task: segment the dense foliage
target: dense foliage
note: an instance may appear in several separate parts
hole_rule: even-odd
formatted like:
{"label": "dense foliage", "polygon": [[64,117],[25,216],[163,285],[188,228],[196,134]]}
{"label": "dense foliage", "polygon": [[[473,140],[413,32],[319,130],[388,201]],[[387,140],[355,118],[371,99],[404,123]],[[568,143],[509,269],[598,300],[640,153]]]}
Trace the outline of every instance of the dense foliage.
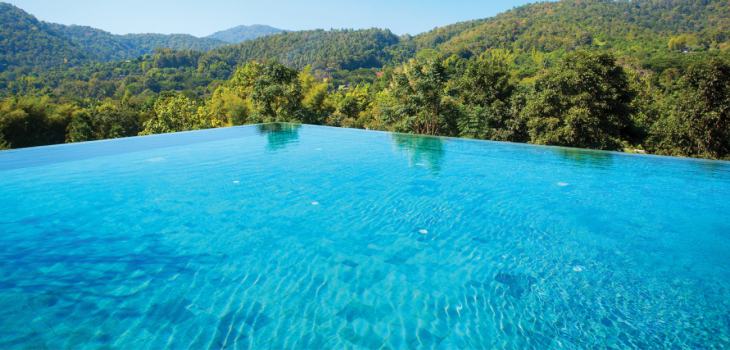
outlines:
{"label": "dense foliage", "polygon": [[67,37],[53,29],[52,25],[40,21],[21,10],[7,3],[0,3],[0,72],[4,71],[10,67],[15,66],[48,67],[66,64],[77,65],[89,61],[92,57]]}
{"label": "dense foliage", "polygon": [[105,31],[85,26],[68,26],[57,24],[50,24],[54,29],[68,37],[84,51],[99,61],[118,61],[132,58],[147,54],[152,54],[156,48],[168,48],[178,50],[198,50],[205,51],[227,45],[227,42],[214,38],[199,38],[186,34],[172,34],[168,35],[158,34],[137,34],[115,35]]}
{"label": "dense foliage", "polygon": [[726,3],[714,0],[565,1],[526,5],[489,19],[459,23],[415,36],[398,37],[386,30],[318,30],[275,34],[207,51],[162,49],[124,61],[55,67],[39,73],[30,67],[15,67],[0,74],[0,147],[16,147],[88,140],[266,122],[291,122],[610,150],[642,150],[651,153],[730,160],[730,95],[729,33]]}
{"label": "dense foliage", "polygon": [[[204,52],[225,42],[209,38],[200,39],[182,35],[163,36],[150,34],[118,36],[87,27],[51,25],[40,22],[11,5],[3,5],[4,16],[14,12],[18,18],[5,20],[3,25],[11,27],[31,21],[47,38],[26,42],[26,38],[35,38],[18,25],[16,30],[6,30],[16,40],[7,50],[4,69],[12,72],[5,80],[14,80],[17,75],[31,75],[40,80],[39,85],[57,87],[44,81],[47,73],[33,73],[38,67],[65,66],[98,61],[132,59],[152,52],[158,47],[202,51],[182,65],[156,67],[161,68],[185,68],[185,72],[172,73],[223,80],[229,79],[237,67],[252,61],[263,63],[275,59],[288,66],[300,68],[310,65],[314,76],[319,79],[328,78],[334,87],[374,82],[378,72],[385,66],[393,67],[414,58],[422,60],[440,57],[447,63],[447,74],[452,75],[458,62],[480,58],[495,58],[505,62],[512,78],[531,84],[541,70],[553,66],[567,53],[575,49],[610,51],[625,61],[635,62],[653,71],[654,84],[675,78],[701,57],[725,55],[730,44],[730,14],[726,4],[719,0],[634,1],[564,0],[526,5],[488,19],[457,23],[415,36],[406,35],[399,37],[381,29],[283,32]],[[194,90],[213,81],[201,79],[191,84],[184,84],[186,89]],[[114,78],[120,75],[108,74],[119,64],[111,64],[101,68],[107,76]],[[80,80],[72,75],[62,80]]]}
{"label": "dense foliage", "polygon": [[235,44],[261,37],[273,34],[278,34],[282,32],[282,30],[265,25],[257,25],[259,24],[247,26],[243,25],[217,32],[207,37],[218,39]]}
{"label": "dense foliage", "polygon": [[273,61],[266,65],[251,62],[237,71],[233,78],[221,84],[208,99],[201,99],[194,93],[161,92],[159,96],[132,96],[127,92],[120,102],[92,102],[98,99],[56,101],[35,97],[6,98],[0,106],[0,133],[4,147],[22,147],[47,144],[201,129],[250,123],[273,122],[309,123],[405,132],[613,150],[638,147],[661,154],[727,159],[729,154],[730,62],[717,58],[703,61],[691,67],[672,93],[658,97],[651,110],[640,106],[646,99],[641,78],[629,67],[620,66],[611,53],[575,51],[568,54],[559,64],[539,74],[534,85],[520,85],[509,79],[505,62],[492,59],[468,60],[451,78],[446,74],[447,66],[439,58],[422,62],[414,59],[381,75],[373,85],[367,84],[348,89],[328,90],[329,85],[313,77],[309,66],[303,71]]}
{"label": "dense foliage", "polygon": [[7,148],[17,148],[64,143],[66,135],[66,129],[77,110],[71,105],[59,105],[52,103],[46,99],[29,98],[13,99],[5,99],[0,106],[0,149]]}
{"label": "dense foliage", "polygon": [[510,81],[509,72],[506,64],[502,61],[491,59],[477,61],[467,65],[455,84],[459,92],[459,99],[463,106],[463,114],[458,123],[459,131],[459,136],[471,138],[518,142],[526,142],[530,139],[527,134],[526,123],[519,113],[524,105],[525,89],[515,85]]}
{"label": "dense foliage", "polygon": [[522,77],[534,76],[535,72],[546,65],[554,64],[567,52],[578,49],[591,50],[611,50],[615,55],[629,57],[660,73],[669,68],[686,68],[690,64],[682,51],[706,51],[714,49],[726,49],[730,44],[730,9],[725,1],[715,0],[636,1],[588,0],[565,0],[557,2],[543,2],[522,6],[485,20],[460,23],[436,29],[413,38],[400,45],[413,53],[426,49],[436,49],[444,58],[453,55],[469,58],[478,55],[504,55]]}
{"label": "dense foliage", "polygon": [[414,60],[394,72],[390,88],[386,90],[389,97],[386,102],[392,112],[391,128],[397,131],[434,135],[446,135],[453,134],[454,126],[458,111],[453,99],[444,93],[447,81],[445,68],[439,58],[423,64],[418,61]]}
{"label": "dense foliage", "polygon": [[398,43],[398,37],[389,31],[374,28],[366,30],[337,30],[325,31],[321,29],[278,34],[255,39],[236,45],[226,46],[209,52],[200,59],[211,64],[223,61],[232,66],[251,61],[277,60],[286,65],[301,68],[310,64],[315,70],[323,70],[328,67],[336,69],[346,69],[351,70],[359,68],[381,67],[391,59],[388,52],[389,47]]}
{"label": "dense foliage", "polygon": [[623,68],[616,64],[613,55],[605,53],[593,54],[583,51],[578,51],[564,58],[561,64],[536,78],[534,95],[525,106],[524,113],[532,142],[538,144],[569,146],[598,149],[618,149],[632,125],[630,104],[633,98],[629,85],[628,78]]}
{"label": "dense foliage", "polygon": [[727,60],[713,59],[698,64],[690,68],[687,73],[681,80],[680,89],[667,98],[665,116],[654,125],[655,145],[657,153],[662,154],[676,155],[723,159],[730,157],[730,64]]}
{"label": "dense foliage", "polygon": [[38,21],[35,17],[8,3],[0,3],[0,72],[21,67],[30,67],[36,71],[43,71],[47,68],[62,66],[75,66],[96,62],[103,62],[124,60],[147,54],[151,54],[159,47],[181,50],[201,50],[205,51],[227,45],[227,42],[213,38],[199,38],[184,34],[165,35],[157,34],[139,34],[115,35],[101,30],[83,26],[68,26]]}

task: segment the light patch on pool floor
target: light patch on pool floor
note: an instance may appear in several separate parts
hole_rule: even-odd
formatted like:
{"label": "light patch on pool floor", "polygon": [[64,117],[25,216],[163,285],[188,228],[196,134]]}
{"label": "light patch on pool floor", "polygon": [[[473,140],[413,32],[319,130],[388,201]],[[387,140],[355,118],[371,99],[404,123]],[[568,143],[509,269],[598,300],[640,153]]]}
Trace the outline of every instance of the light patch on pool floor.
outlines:
{"label": "light patch on pool floor", "polygon": [[163,161],[166,159],[159,157],[161,158],[157,158],[147,159],[147,161],[152,162],[158,162]]}
{"label": "light patch on pool floor", "polygon": [[427,230],[423,229],[419,230],[419,233],[422,234],[427,234],[428,232]]}
{"label": "light patch on pool floor", "polygon": [[570,185],[568,183],[560,182],[556,184],[560,185],[558,186],[566,186]]}
{"label": "light patch on pool floor", "polygon": [[313,205],[319,205],[319,202],[315,202],[317,201],[310,203]]}

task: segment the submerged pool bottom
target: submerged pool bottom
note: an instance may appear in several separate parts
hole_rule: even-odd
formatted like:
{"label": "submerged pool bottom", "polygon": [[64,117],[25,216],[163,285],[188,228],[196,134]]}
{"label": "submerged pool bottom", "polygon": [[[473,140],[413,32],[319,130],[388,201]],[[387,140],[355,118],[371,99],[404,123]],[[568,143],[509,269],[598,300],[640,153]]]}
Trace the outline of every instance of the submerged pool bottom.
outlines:
{"label": "submerged pool bottom", "polygon": [[[730,347],[730,302],[726,197],[730,188],[727,163],[715,162],[708,168],[697,162],[596,152],[565,153],[565,149],[420,137],[305,126],[278,125],[211,130],[200,133],[226,133],[221,139],[97,156],[92,143],[58,148],[73,153],[71,160],[0,170],[0,200],[9,204],[0,216],[0,349],[500,349],[718,349]],[[184,133],[165,137],[184,138],[202,134]]]}

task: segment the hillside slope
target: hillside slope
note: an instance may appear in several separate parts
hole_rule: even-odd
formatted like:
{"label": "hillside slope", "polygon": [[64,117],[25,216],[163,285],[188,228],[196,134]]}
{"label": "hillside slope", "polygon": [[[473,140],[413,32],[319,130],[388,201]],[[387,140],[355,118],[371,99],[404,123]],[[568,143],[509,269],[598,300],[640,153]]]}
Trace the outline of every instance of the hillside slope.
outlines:
{"label": "hillside slope", "polygon": [[620,56],[628,56],[647,62],[676,54],[682,50],[703,51],[727,48],[730,35],[730,8],[725,0],[645,0],[623,1],[599,0],[564,0],[557,2],[545,2],[525,5],[484,20],[461,23],[440,28],[417,36],[400,45],[412,52],[428,48],[436,50],[446,57],[452,54],[462,57],[476,56],[495,49],[509,50],[513,54],[527,53],[533,51],[543,53],[564,52],[579,49],[611,50]]}
{"label": "hillside slope", "polygon": [[213,38],[236,44],[242,42],[269,35],[281,33],[283,30],[265,25],[259,25],[257,24],[249,26],[243,25],[217,32],[207,37],[209,38]]}
{"label": "hillside slope", "polygon": [[[730,9],[724,0],[642,0],[624,1],[596,0],[565,0],[524,5],[491,18],[457,23],[414,36],[397,36],[386,29],[346,30],[314,30],[274,34],[240,43],[204,51],[192,37],[180,36],[179,47],[165,42],[170,36],[153,37],[141,35],[148,51],[160,46],[173,49],[156,50],[152,57],[134,60],[141,52],[132,50],[143,44],[128,44],[136,36],[116,36],[86,27],[54,27],[38,21],[28,14],[24,19],[12,18],[21,35],[5,30],[16,37],[3,42],[5,68],[10,62],[45,67],[61,64],[65,59],[76,67],[38,76],[36,85],[57,88],[70,79],[113,79],[123,76],[142,82],[154,92],[170,88],[203,91],[230,78],[237,68],[248,62],[268,62],[275,60],[289,66],[300,68],[310,65],[312,75],[317,79],[329,78],[334,85],[350,85],[373,82],[383,66],[394,67],[414,57],[420,59],[441,56],[448,66],[447,74],[451,75],[468,59],[495,57],[505,61],[513,78],[529,83],[543,70],[555,65],[568,52],[579,49],[594,51],[611,51],[623,62],[656,72],[653,79],[670,81],[678,76],[693,62],[706,56],[730,56]],[[101,56],[108,56],[125,57],[132,62],[121,60],[100,65],[79,65]],[[0,85],[4,79],[9,84],[28,71],[24,69],[0,75]],[[48,45],[23,44],[24,36],[41,35]],[[6,4],[8,17],[25,13]],[[63,30],[72,33],[73,40],[67,40],[59,33]],[[90,43],[96,43],[85,47],[79,43]],[[33,25],[40,33],[31,32]],[[193,50],[174,50],[178,47]]]}
{"label": "hillside slope", "polygon": [[10,67],[32,67],[37,70],[61,65],[76,66],[99,61],[103,62],[124,60],[147,54],[152,54],[156,48],[161,47],[182,50],[197,50],[206,51],[229,44],[225,41],[213,38],[199,38],[185,34],[164,35],[160,34],[140,34],[116,35],[94,28],[82,26],[68,26],[43,22],[19,8],[7,3],[0,3],[0,71],[4,71]]}
{"label": "hillside slope", "polygon": [[12,5],[5,3],[0,3],[0,72],[11,66],[26,66],[43,67],[56,66],[62,64],[78,65],[89,61],[91,56],[69,38],[54,29],[52,25],[39,21],[35,17]]}
{"label": "hillside slope", "polygon": [[456,23],[414,36],[397,37],[387,30],[376,29],[351,31],[345,30],[326,31],[320,30],[285,33],[258,38],[241,44],[212,50],[201,58],[210,64],[223,61],[230,65],[236,65],[246,61],[276,59],[290,66],[302,67],[310,63],[316,71],[329,68],[350,70],[396,64],[415,57],[469,58],[485,55],[504,58],[521,77],[534,76],[539,70],[557,62],[565,53],[577,49],[610,50],[618,56],[642,63],[645,67],[661,71],[669,67],[684,68],[693,58],[682,51],[719,53],[730,47],[730,9],[725,0],[645,0],[623,1],[601,0],[565,0],[557,2],[546,2],[524,5],[491,18]]}
{"label": "hillside slope", "polygon": [[137,34],[117,35],[95,28],[84,26],[67,26],[59,24],[51,24],[58,32],[62,33],[95,58],[102,61],[114,61],[128,59],[147,54],[152,54],[156,48],[160,47],[181,50],[195,50],[206,51],[229,44],[225,41],[213,38],[200,38],[186,34],[173,34],[169,35],[157,34]]}
{"label": "hillside slope", "polygon": [[339,30],[325,31],[321,29],[277,34],[259,38],[236,45],[227,46],[212,50],[201,58],[203,65],[209,65],[221,61],[234,66],[248,61],[277,60],[289,66],[300,67],[311,65],[321,69],[328,67],[340,69],[355,69],[361,67],[379,67],[390,60],[389,48],[398,43],[399,38],[388,30],[374,28],[365,30]]}

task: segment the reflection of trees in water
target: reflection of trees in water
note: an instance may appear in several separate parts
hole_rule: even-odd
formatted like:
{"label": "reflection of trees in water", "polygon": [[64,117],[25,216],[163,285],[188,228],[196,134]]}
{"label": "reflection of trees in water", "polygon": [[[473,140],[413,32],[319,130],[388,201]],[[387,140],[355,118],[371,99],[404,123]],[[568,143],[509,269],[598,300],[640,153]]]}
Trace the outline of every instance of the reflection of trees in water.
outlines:
{"label": "reflection of trees in water", "polygon": [[727,161],[721,161],[702,159],[683,159],[679,157],[658,157],[653,160],[662,165],[660,166],[670,171],[682,174],[692,174],[694,181],[712,179],[720,179],[725,180],[730,178],[730,168]]}
{"label": "reflection of trees in water", "polygon": [[400,134],[393,134],[393,139],[395,144],[399,149],[407,152],[410,158],[411,166],[422,164],[427,165],[430,170],[437,173],[441,170],[441,165],[444,157],[443,140],[438,137],[418,135]]}
{"label": "reflection of trees in water", "polygon": [[267,135],[268,149],[271,151],[275,151],[283,149],[289,144],[298,141],[298,132],[301,125],[284,123],[270,123],[266,124],[262,124],[258,125],[258,132],[262,135]]}
{"label": "reflection of trees in water", "polygon": [[[691,160],[681,159],[677,157],[656,158],[648,156],[636,155],[636,157],[647,157],[639,161],[645,166],[652,164],[661,164],[660,167],[676,174],[692,174],[700,176],[704,178],[720,178],[725,179],[730,177],[730,169],[727,165],[727,162],[710,160]],[[608,169],[613,165],[614,157],[618,156],[611,152],[564,148],[559,148],[557,154],[561,162],[584,167],[590,167]],[[654,170],[654,165],[649,166]]]}
{"label": "reflection of trees in water", "polygon": [[604,151],[595,151],[578,149],[560,148],[558,151],[558,155],[561,161],[581,166],[590,166],[604,168],[609,168],[612,164],[614,154]]}

